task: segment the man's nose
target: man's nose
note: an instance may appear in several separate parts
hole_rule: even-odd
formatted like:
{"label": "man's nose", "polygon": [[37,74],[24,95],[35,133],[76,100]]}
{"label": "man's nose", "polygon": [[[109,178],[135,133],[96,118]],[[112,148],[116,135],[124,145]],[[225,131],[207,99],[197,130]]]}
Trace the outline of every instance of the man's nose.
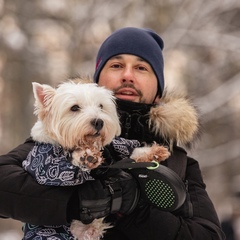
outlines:
{"label": "man's nose", "polygon": [[129,67],[130,68],[125,68],[123,72],[122,81],[122,82],[129,83],[127,82],[133,83],[135,79],[134,73],[133,69]]}

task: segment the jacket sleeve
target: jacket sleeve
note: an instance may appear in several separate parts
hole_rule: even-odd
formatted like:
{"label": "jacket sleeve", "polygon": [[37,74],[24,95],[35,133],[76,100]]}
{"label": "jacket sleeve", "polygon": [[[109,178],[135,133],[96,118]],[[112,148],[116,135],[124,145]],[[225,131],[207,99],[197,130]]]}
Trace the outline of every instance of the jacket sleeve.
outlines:
{"label": "jacket sleeve", "polygon": [[[180,217],[181,226],[178,232],[177,239],[183,239],[183,237],[188,235],[190,239],[194,239],[198,240],[205,239],[207,240],[214,239],[218,240],[225,239],[225,237],[221,229],[217,214],[215,210],[214,206],[208,195],[206,190],[206,186],[203,181],[201,172],[197,161],[191,158],[188,158],[188,163],[186,173],[186,177],[188,184],[189,199],[179,211],[180,212],[175,214]],[[181,214],[181,212],[185,212],[185,214]]]}
{"label": "jacket sleeve", "polygon": [[224,234],[222,233],[217,215],[213,205],[205,189],[205,185],[203,181],[199,167],[198,162],[188,157],[186,176],[188,183],[188,189],[189,195],[183,206],[175,212],[164,212],[150,206],[142,206],[137,209],[130,215],[120,220],[116,226],[116,230],[121,232],[129,238],[126,239],[135,239],[142,240],[147,239],[156,240],[160,239],[167,240],[204,240],[221,240],[225,239]]}
{"label": "jacket sleeve", "polygon": [[22,167],[22,162],[27,156],[34,145],[34,142],[29,138],[25,143],[20,145],[5,155],[0,156],[0,216],[14,219],[38,225],[53,225],[66,224],[67,220],[67,213],[68,205],[72,196],[75,194],[75,187],[52,187],[39,185]]}

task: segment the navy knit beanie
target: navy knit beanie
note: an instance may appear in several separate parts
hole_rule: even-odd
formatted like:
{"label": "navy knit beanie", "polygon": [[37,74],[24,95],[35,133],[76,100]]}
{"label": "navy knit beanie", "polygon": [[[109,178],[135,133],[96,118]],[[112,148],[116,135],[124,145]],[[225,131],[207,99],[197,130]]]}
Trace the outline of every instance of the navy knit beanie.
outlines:
{"label": "navy knit beanie", "polygon": [[99,76],[102,69],[108,60],[112,57],[116,55],[123,54],[131,54],[140,57],[146,61],[150,64],[158,80],[158,92],[161,97],[164,87],[164,77],[163,70],[164,64],[163,60],[162,51],[164,45],[163,41],[158,34],[153,31],[149,29],[143,29],[139,28],[127,27],[118,30],[114,32],[104,41],[99,50],[96,61],[96,68],[94,76],[94,81],[98,83]]}

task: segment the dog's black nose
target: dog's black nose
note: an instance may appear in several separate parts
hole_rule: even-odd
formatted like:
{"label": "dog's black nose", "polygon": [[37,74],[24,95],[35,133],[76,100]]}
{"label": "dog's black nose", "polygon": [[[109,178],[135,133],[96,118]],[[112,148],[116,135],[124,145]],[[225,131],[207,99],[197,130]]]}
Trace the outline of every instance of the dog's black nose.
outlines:
{"label": "dog's black nose", "polygon": [[100,131],[103,127],[104,123],[103,120],[99,119],[93,119],[91,122],[92,126],[98,131]]}

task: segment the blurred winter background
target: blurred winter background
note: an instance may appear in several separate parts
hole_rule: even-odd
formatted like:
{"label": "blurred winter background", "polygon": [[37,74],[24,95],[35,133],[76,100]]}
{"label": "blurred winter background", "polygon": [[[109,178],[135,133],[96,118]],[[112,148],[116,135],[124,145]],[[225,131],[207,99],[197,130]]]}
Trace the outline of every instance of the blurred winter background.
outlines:
{"label": "blurred winter background", "polygon": [[[174,87],[189,94],[200,109],[204,129],[201,141],[189,154],[199,160],[208,192],[214,203],[221,221],[228,219],[234,219],[233,223],[237,227],[240,211],[240,134],[240,0],[127,0],[123,1],[113,0],[17,0],[0,0],[0,101],[1,105],[0,118],[0,154],[5,153],[24,141],[29,135],[30,130],[36,118],[33,114],[33,99],[31,81],[56,85],[70,76],[78,74],[93,74],[97,50],[101,43],[112,31],[122,27],[129,26],[152,28],[161,35],[165,42],[164,56],[165,60],[165,79],[169,88]],[[9,219],[1,219],[0,224],[0,240],[16,240],[21,239],[21,229],[22,223]]]}

